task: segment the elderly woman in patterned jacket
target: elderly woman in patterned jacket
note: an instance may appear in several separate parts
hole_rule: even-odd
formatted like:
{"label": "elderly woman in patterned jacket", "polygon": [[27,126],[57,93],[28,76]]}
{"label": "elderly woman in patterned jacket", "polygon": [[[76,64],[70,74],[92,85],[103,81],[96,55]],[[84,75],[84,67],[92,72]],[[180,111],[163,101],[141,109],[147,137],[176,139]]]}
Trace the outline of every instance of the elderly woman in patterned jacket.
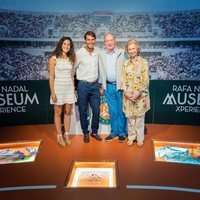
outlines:
{"label": "elderly woman in patterned jacket", "polygon": [[138,41],[132,39],[127,42],[126,47],[126,51],[130,59],[124,61],[122,72],[122,87],[124,92],[123,101],[123,110],[128,120],[128,137],[127,146],[131,146],[136,139],[137,141],[137,146],[142,147],[144,143],[144,125],[145,113],[150,109],[149,86],[149,78],[148,65],[147,60],[143,58],[139,55],[141,48]]}

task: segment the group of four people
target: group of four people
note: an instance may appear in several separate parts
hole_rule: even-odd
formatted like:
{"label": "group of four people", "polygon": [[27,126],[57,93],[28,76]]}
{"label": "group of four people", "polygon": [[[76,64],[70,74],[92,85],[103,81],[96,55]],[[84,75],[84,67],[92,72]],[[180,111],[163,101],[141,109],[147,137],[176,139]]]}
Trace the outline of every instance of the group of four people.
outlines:
{"label": "group of four people", "polygon": [[[127,145],[132,145],[136,139],[139,147],[143,146],[144,140],[144,119],[146,111],[150,110],[149,89],[148,91],[149,83],[148,64],[146,59],[142,58],[139,54],[141,49],[137,40],[129,40],[126,45],[125,50],[121,49],[117,47],[115,37],[113,33],[108,33],[104,35],[104,39],[105,49],[101,50],[95,46],[96,36],[94,32],[89,31],[84,34],[85,46],[80,48],[75,54],[74,45],[70,37],[65,37],[61,38],[51,56],[49,63],[49,82],[51,95],[49,103],[54,104],[54,121],[57,133],[57,140],[59,144],[63,146],[71,144],[69,133],[71,117],[71,109],[74,102],[78,101],[78,106],[80,117],[81,128],[84,135],[83,141],[87,143],[90,142],[90,135],[100,142],[102,139],[98,133],[100,109],[100,95],[105,95],[108,106],[110,118],[111,130],[110,134],[104,140],[109,141],[118,136],[119,142],[124,142],[127,135],[127,118],[128,120],[128,138]],[[89,105],[92,111],[91,132],[89,131],[87,118]],[[74,87],[74,74],[76,73],[77,82],[77,100]],[[64,112],[64,134],[62,131],[62,125],[61,120],[62,112]],[[125,52],[126,52],[129,58],[125,58]]]}

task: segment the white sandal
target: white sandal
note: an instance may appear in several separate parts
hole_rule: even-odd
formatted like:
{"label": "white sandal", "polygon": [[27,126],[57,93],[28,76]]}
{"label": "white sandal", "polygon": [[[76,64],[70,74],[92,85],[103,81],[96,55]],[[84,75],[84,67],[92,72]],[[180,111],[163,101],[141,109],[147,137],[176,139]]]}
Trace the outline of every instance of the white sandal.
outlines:
{"label": "white sandal", "polygon": [[137,145],[138,147],[142,147],[144,144],[144,142],[142,141],[137,141]]}
{"label": "white sandal", "polygon": [[66,145],[64,140],[62,134],[57,134],[57,143],[63,147],[67,146]]}
{"label": "white sandal", "polygon": [[71,145],[71,143],[72,143],[68,132],[65,132],[63,138],[64,136],[65,142],[67,145]]}
{"label": "white sandal", "polygon": [[127,143],[128,147],[129,146],[133,145],[133,140],[128,140]]}

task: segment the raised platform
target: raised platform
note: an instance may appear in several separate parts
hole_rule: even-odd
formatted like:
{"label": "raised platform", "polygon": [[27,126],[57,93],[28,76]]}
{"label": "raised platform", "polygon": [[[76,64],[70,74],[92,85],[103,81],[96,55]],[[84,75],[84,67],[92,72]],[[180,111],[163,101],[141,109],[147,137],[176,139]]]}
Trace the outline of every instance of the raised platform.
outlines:
{"label": "raised platform", "polygon": [[[72,135],[72,145],[64,148],[59,146],[56,142],[56,135],[54,125],[36,125],[22,126],[0,127],[0,143],[19,141],[38,140],[42,140],[36,160],[34,162],[26,163],[8,164],[0,165],[0,196],[2,200],[20,199],[39,200],[61,200],[72,199],[81,200],[85,199],[90,200],[110,199],[123,200],[131,200],[135,199],[140,200],[166,200],[170,199],[173,200],[177,199],[186,200],[196,200],[200,198],[200,166],[165,162],[156,162],[154,159],[153,144],[152,140],[162,140],[194,142],[200,142],[200,126],[155,125],[147,124],[148,133],[145,137],[145,143],[143,148],[138,148],[135,142],[133,146],[129,147],[124,143],[120,143],[116,140],[109,142],[104,141],[100,142],[92,138],[89,144],[84,143],[81,135]],[[118,186],[115,188],[65,188],[64,185],[72,162],[78,160],[83,160],[87,161],[96,160],[116,160],[118,171]],[[101,136],[105,138],[106,134]]]}

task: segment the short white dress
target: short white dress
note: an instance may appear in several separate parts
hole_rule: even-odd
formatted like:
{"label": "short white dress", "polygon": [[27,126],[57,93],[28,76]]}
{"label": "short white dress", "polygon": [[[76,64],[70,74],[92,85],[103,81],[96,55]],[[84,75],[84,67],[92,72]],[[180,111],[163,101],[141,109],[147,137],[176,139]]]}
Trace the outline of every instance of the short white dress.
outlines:
{"label": "short white dress", "polygon": [[50,96],[50,104],[58,105],[71,104],[75,103],[77,100],[75,95],[74,86],[71,76],[72,65],[70,61],[65,59],[57,58],[54,56],[53,58],[56,60],[55,71],[54,88],[57,99],[57,101],[55,104]]}

